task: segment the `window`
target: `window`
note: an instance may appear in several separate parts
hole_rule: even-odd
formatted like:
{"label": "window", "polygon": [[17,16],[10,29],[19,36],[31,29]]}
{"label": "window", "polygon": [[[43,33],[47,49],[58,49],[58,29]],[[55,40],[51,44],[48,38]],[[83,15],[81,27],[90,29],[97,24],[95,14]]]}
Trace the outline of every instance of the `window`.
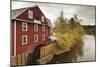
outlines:
{"label": "window", "polygon": [[45,38],[45,34],[42,34],[42,39],[44,42]]}
{"label": "window", "polygon": [[34,35],[34,42],[38,42],[38,35]]}
{"label": "window", "polygon": [[44,22],[44,16],[41,16],[41,21]]}
{"label": "window", "polygon": [[42,31],[45,31],[45,26],[42,26]]}
{"label": "window", "polygon": [[28,26],[26,22],[22,22],[22,31],[27,31],[27,28]]}
{"label": "window", "polygon": [[33,11],[32,10],[28,10],[28,18],[33,19]]}
{"label": "window", "polygon": [[34,24],[34,31],[38,31],[38,25],[36,24]]}
{"label": "window", "polygon": [[28,36],[27,35],[23,35],[22,38],[22,45],[27,44],[28,44]]}

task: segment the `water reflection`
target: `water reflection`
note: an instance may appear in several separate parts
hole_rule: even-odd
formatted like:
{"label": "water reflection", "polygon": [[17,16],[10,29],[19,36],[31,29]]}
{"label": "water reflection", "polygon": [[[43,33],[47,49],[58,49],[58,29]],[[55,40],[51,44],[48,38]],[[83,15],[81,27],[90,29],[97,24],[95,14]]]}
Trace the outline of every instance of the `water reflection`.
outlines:
{"label": "water reflection", "polygon": [[96,47],[95,41],[95,37],[92,35],[85,35],[83,38],[84,44],[83,49],[84,47],[83,52],[84,53],[82,57],[78,57],[77,60],[78,61],[95,61],[96,60],[95,55],[96,55],[95,52],[95,45]]}
{"label": "water reflection", "polygon": [[54,56],[54,57],[50,63],[48,64],[59,63],[67,63],[74,62],[78,59],[76,58],[79,57],[83,56],[83,45],[84,47],[82,40],[80,40],[80,42],[76,44],[72,49],[71,47],[71,50],[60,55],[56,56]]}
{"label": "water reflection", "polygon": [[81,40],[72,48],[71,49],[69,52],[66,52],[58,56],[54,56],[54,57],[49,64],[62,63],[69,63],[73,62],[86,61],[95,61],[95,37],[92,35],[86,35],[81,39],[83,40]]}

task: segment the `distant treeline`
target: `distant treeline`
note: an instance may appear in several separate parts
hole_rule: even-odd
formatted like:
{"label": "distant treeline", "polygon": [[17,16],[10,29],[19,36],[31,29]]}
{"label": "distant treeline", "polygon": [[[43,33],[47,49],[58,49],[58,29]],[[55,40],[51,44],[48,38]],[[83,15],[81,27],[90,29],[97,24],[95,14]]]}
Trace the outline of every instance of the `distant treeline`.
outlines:
{"label": "distant treeline", "polygon": [[96,33],[96,25],[82,25],[82,26],[84,29],[86,34],[91,34],[95,35]]}

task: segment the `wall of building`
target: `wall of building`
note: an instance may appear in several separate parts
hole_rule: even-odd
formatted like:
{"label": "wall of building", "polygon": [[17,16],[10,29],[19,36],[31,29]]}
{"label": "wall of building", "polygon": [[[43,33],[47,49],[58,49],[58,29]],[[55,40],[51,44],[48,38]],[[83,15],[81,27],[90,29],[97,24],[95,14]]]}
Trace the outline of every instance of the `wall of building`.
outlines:
{"label": "wall of building", "polygon": [[[49,27],[45,27],[45,31],[43,33],[42,29],[42,25],[38,25],[38,31],[36,32],[34,32],[34,23],[28,23],[28,30],[26,31],[22,31],[22,21],[18,21],[17,19],[16,24],[16,29],[17,27],[16,32],[16,53],[17,55],[22,53],[25,52],[30,51],[28,50],[34,49],[37,45],[47,42],[45,41],[47,40],[43,41],[42,37],[42,33],[43,35],[44,33],[47,38],[50,34],[49,35],[50,31],[50,28]],[[28,44],[22,45],[22,37],[23,35],[27,35],[28,37]],[[34,35],[38,35],[38,42],[34,42]],[[14,48],[14,44],[13,46],[14,42],[13,44],[14,40],[12,37],[13,41],[12,42],[12,48]],[[13,34],[15,33],[12,31],[13,32],[12,36],[15,36]],[[14,51],[14,49],[11,50]],[[13,24],[13,23],[12,22],[12,24]],[[13,26],[12,25],[12,27],[13,27]],[[13,52],[12,51],[12,53],[13,53]]]}

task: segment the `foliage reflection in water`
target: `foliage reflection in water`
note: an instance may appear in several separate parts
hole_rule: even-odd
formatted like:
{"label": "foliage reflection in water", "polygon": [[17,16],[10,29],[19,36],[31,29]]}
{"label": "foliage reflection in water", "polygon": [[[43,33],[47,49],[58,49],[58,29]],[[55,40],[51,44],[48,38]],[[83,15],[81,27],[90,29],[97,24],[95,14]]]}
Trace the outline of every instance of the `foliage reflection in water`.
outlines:
{"label": "foliage reflection in water", "polygon": [[57,56],[56,54],[54,57],[50,62],[50,63],[47,64],[61,63],[65,63],[76,62],[77,61],[77,57],[79,57],[83,56],[83,48],[84,44],[83,46],[84,43],[82,41],[82,39],[80,42],[73,47],[72,46],[71,50],[62,54]]}

